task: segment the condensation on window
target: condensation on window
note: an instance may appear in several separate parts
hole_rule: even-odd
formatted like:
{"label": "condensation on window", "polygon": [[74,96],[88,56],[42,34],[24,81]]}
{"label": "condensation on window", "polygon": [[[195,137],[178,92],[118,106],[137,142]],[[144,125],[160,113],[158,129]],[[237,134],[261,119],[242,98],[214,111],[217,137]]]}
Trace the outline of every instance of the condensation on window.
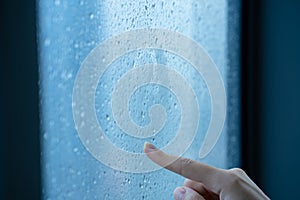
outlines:
{"label": "condensation on window", "polygon": [[172,53],[157,49],[142,49],[130,52],[114,61],[103,74],[96,89],[95,102],[96,117],[106,136],[114,145],[126,151],[142,153],[144,141],[148,141],[159,147],[166,146],[175,135],[180,123],[181,116],[181,105],[175,94],[166,88],[159,85],[150,83],[138,88],[131,96],[129,104],[129,111],[132,121],[140,126],[144,126],[150,123],[149,110],[152,105],[161,104],[165,109],[167,117],[163,128],[156,135],[146,138],[136,138],[129,135],[120,129],[115,121],[111,108],[111,98],[112,92],[120,77],[133,68],[147,64],[158,64],[170,66],[184,77],[194,90],[199,104],[199,123],[195,138],[191,145],[183,155],[218,167],[225,168],[239,166],[240,158],[239,135],[239,99],[239,27],[240,6],[238,0],[220,0],[156,1],[152,0],[142,1],[131,0],[117,1],[109,0],[99,1],[77,0],[56,0],[50,1],[38,0],[39,34],[40,90],[42,125],[41,141],[42,145],[42,163],[43,199],[137,199],[173,199],[173,189],[183,184],[184,179],[178,175],[162,169],[151,172],[139,173],[132,173],[114,169],[100,162],[92,156],[82,143],[76,130],[72,113],[72,98],[75,79],[82,63],[94,48],[109,38],[130,30],[155,28],[175,31],[188,37],[200,44],[208,53],[216,65],[224,82],[227,95],[227,116],[221,136],[211,152],[205,158],[199,159],[199,152],[211,119],[211,103],[209,91],[205,82],[186,61]]}

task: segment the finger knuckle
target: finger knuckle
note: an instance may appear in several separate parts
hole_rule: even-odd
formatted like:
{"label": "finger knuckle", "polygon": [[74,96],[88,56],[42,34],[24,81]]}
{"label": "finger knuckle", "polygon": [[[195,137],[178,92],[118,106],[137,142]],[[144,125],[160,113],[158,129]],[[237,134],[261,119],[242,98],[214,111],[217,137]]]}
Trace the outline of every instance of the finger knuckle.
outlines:
{"label": "finger knuckle", "polygon": [[241,174],[239,175],[244,174],[245,174],[245,171],[240,168],[233,168],[229,170],[231,172],[235,174]]}
{"label": "finger knuckle", "polygon": [[244,171],[238,168],[234,169],[228,170],[228,172],[227,172],[229,176],[229,185],[232,187],[239,187],[244,181],[241,177],[239,173],[244,173]]}

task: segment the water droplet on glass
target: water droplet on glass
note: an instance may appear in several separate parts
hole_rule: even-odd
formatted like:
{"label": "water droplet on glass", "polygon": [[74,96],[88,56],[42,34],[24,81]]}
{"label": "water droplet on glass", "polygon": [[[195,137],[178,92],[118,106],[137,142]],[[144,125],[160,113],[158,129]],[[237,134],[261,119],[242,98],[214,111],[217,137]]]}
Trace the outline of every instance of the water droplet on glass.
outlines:
{"label": "water droplet on glass", "polygon": [[139,186],[142,190],[144,188],[143,184],[139,183]]}
{"label": "water droplet on glass", "polygon": [[94,14],[92,13],[91,12],[89,16],[92,21],[94,18]]}
{"label": "water droplet on glass", "polygon": [[44,43],[45,46],[49,46],[51,44],[51,40],[48,38],[46,38],[44,42]]}
{"label": "water droplet on glass", "polygon": [[57,7],[58,6],[60,5],[60,0],[55,0],[54,3]]}
{"label": "water droplet on glass", "polygon": [[81,112],[80,115],[82,117],[86,116],[85,115],[85,112]]}
{"label": "water droplet on glass", "polygon": [[144,112],[141,112],[141,118],[144,119],[145,117],[145,116]]}
{"label": "water droplet on glass", "polygon": [[52,119],[49,123],[50,127],[53,127],[55,123]]}
{"label": "water droplet on glass", "polygon": [[75,147],[73,150],[74,153],[77,153],[78,152],[78,148]]}
{"label": "water droplet on glass", "polygon": [[69,26],[67,26],[66,29],[67,32],[70,32],[71,31],[71,27]]}
{"label": "water droplet on glass", "polygon": [[85,122],[83,120],[80,124],[80,126],[81,128],[85,126]]}

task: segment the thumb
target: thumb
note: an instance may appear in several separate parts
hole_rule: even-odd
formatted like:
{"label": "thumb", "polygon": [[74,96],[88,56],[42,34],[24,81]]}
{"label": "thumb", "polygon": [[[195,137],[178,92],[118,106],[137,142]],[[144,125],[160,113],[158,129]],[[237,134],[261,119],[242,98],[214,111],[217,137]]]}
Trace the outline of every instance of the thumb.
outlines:
{"label": "thumb", "polygon": [[174,196],[175,200],[205,200],[200,194],[193,190],[187,187],[182,186],[184,187],[179,187],[175,189],[174,194]]}

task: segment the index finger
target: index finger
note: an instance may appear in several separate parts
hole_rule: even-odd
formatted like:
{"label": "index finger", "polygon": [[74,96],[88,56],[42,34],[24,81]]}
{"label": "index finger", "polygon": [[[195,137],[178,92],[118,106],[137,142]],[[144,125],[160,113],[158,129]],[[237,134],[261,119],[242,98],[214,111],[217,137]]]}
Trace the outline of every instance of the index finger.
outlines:
{"label": "index finger", "polygon": [[[224,170],[207,165],[197,161],[192,160],[187,158],[179,157],[167,154],[164,152],[156,148],[153,144],[145,143],[144,150],[146,154],[152,161],[161,166],[169,170],[174,172],[187,178],[198,182],[202,182],[207,188],[219,195],[221,190],[225,184],[226,179]],[[171,162],[169,161],[175,161],[170,164],[165,164]]]}

